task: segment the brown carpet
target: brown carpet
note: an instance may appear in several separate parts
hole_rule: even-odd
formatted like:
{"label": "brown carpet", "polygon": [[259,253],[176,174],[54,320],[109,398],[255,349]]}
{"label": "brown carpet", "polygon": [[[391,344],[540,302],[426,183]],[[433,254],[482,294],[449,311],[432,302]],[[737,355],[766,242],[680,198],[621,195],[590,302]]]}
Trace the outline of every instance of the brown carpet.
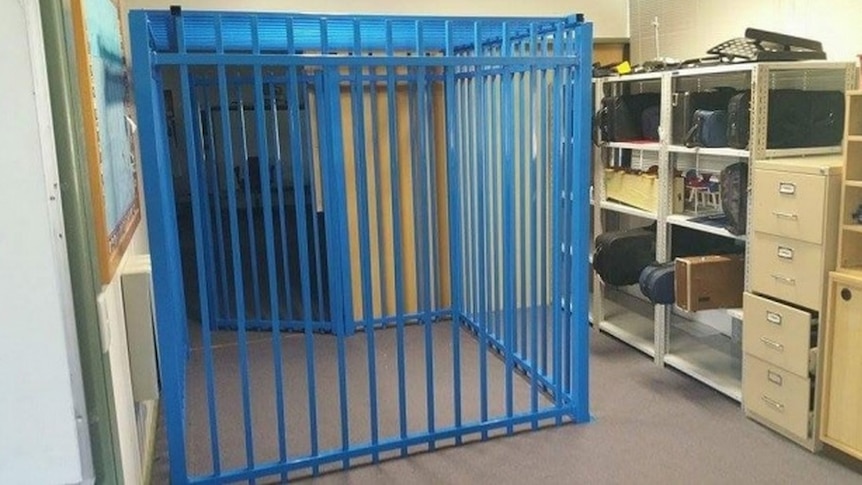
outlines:
{"label": "brown carpet", "polygon": [[[810,483],[849,484],[862,483],[859,465],[833,453],[815,455],[745,418],[738,404],[686,376],[654,366],[650,359],[606,335],[593,332],[591,344],[591,395],[594,423],[551,428],[441,450],[325,474],[307,481],[317,483],[426,483],[430,484],[451,483],[591,483],[806,484]],[[169,466],[163,427],[161,428],[152,483],[167,483]],[[209,467],[209,453],[190,456],[190,469]],[[241,423],[241,415],[223,405],[220,421]],[[275,426],[256,428],[263,442],[274,442]],[[394,348],[387,347],[387,339],[378,340],[378,355],[394,355]],[[217,367],[235,358],[235,352],[216,353]],[[190,435],[200,437],[209,431],[191,422]],[[391,427],[398,417],[381,414],[381,425]],[[232,447],[241,455],[243,447],[242,434],[233,432],[237,440]],[[475,365],[463,368],[465,380],[475,376]],[[424,395],[414,391],[413,396],[424,403]],[[442,346],[452,340],[436,339]],[[424,380],[424,375],[407,381]],[[193,448],[204,447],[199,440]],[[517,391],[522,397],[525,386]],[[221,439],[230,439],[225,431]]]}

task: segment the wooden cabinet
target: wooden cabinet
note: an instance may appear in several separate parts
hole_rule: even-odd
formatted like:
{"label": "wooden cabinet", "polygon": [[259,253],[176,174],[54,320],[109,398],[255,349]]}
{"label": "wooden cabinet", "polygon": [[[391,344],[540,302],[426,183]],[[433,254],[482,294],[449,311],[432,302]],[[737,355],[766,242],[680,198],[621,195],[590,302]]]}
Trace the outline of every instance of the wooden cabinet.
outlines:
{"label": "wooden cabinet", "polygon": [[823,386],[823,406],[821,438],[824,442],[862,460],[862,276],[843,273],[832,273],[830,277],[829,308],[829,323],[825,332]]}

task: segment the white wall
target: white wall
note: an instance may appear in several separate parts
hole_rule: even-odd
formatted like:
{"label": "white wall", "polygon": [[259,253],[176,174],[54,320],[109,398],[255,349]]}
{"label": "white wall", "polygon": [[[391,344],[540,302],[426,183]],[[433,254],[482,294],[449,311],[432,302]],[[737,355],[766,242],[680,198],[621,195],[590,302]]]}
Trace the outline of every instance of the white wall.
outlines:
{"label": "white wall", "polygon": [[4,40],[0,45],[0,104],[4,113],[0,118],[0,296],[0,483],[35,484],[78,483],[93,475],[87,431],[66,250],[62,236],[63,225],[40,19],[37,0],[0,1],[0,29]]}
{"label": "white wall", "polygon": [[545,16],[584,13],[589,21],[594,22],[594,35],[598,38],[628,38],[628,9],[627,0],[534,0],[530,1],[500,0],[434,0],[430,1],[390,0],[321,0],[314,2],[299,0],[187,0],[180,2],[173,0],[122,0],[128,8],[166,8],[173,4],[180,4],[186,9],[284,11],[302,12],[420,14],[441,15]]}
{"label": "white wall", "polygon": [[814,39],[822,42],[829,60],[841,61],[854,60],[857,54],[862,54],[862,35],[860,5],[858,0],[678,0],[630,0],[631,24],[631,48],[632,60],[637,63],[654,58],[655,52],[652,22],[655,16],[659,16],[661,56],[682,59],[706,56],[706,50],[727,39],[744,36],[745,28],[750,27]]}

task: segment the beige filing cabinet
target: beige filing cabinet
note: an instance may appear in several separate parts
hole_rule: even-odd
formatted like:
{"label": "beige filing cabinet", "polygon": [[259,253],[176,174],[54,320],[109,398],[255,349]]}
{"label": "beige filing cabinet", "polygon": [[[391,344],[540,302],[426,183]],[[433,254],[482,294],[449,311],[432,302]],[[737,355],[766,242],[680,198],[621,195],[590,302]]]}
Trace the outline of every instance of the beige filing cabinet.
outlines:
{"label": "beige filing cabinet", "polygon": [[862,460],[862,350],[862,278],[862,274],[856,275],[833,272],[830,277],[829,306],[829,324],[825,330],[824,346],[823,379],[822,386],[823,392],[821,437],[824,442]]}
{"label": "beige filing cabinet", "polygon": [[748,416],[812,450],[819,449],[818,432],[819,397],[816,391],[820,368],[817,350],[821,343],[819,319],[825,308],[828,273],[835,268],[839,214],[842,156],[831,155],[755,161],[753,169],[749,257],[751,291],[744,295],[743,352],[743,405]]}

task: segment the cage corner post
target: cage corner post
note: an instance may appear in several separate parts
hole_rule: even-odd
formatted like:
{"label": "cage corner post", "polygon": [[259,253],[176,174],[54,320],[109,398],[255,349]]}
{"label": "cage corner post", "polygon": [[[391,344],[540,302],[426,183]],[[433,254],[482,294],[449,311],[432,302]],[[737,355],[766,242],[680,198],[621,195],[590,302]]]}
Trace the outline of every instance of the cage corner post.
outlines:
{"label": "cage corner post", "polygon": [[589,22],[584,22],[582,16],[578,16],[579,23],[575,31],[577,70],[575,92],[573,99],[573,131],[572,135],[573,153],[573,201],[572,242],[576,245],[575,256],[572,262],[574,311],[573,352],[571,366],[573,397],[573,419],[577,422],[587,422],[591,419],[589,408],[589,298],[588,283],[589,273],[588,260],[590,241],[588,228],[590,220],[590,203],[589,198],[591,174],[591,122],[592,88],[591,84],[593,25]]}
{"label": "cage corner post", "polygon": [[171,160],[163,141],[165,136],[163,101],[150,49],[149,24],[145,11],[130,11],[129,18],[133,77],[137,115],[144,199],[148,217],[148,231],[151,253],[153,279],[159,282],[154,288],[158,345],[160,358],[160,373],[168,433],[168,446],[172,483],[187,483],[185,443],[184,376],[186,353],[183,330],[186,326],[184,294],[174,200]]}

